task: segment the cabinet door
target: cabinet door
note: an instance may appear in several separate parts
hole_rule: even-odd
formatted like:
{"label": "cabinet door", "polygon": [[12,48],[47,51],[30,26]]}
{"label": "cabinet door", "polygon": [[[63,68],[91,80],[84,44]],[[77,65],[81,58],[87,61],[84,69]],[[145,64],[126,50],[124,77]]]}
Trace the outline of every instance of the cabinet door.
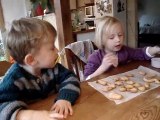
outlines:
{"label": "cabinet door", "polygon": [[84,7],[85,5],[85,0],[80,0],[76,1],[78,2],[78,7]]}
{"label": "cabinet door", "polygon": [[70,0],[70,10],[76,9],[76,0]]}
{"label": "cabinet door", "polygon": [[87,4],[94,4],[94,0],[84,0],[84,3]]}

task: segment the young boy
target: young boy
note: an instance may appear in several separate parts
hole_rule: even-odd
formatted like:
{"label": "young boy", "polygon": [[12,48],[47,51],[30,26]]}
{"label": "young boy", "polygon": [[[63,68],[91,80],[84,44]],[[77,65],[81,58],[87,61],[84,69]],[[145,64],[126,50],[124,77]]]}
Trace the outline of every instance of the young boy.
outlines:
{"label": "young boy", "polygon": [[[7,46],[9,51],[11,55],[14,59],[16,61],[7,72],[4,77],[0,82],[0,118],[3,120],[54,120],[66,118],[68,114],[72,115],[73,112],[71,104],[74,104],[80,93],[80,85],[78,80],[76,76],[72,72],[68,70],[59,63],[56,64],[56,60],[58,56],[58,51],[54,44],[56,36],[56,31],[54,27],[48,22],[33,18],[21,18],[23,19],[13,21],[12,26],[8,34],[7,41]],[[51,111],[47,111],[43,110],[41,111],[31,110],[27,110],[27,103],[40,98],[45,98],[49,93],[58,91],[58,95],[53,106],[52,105]]]}

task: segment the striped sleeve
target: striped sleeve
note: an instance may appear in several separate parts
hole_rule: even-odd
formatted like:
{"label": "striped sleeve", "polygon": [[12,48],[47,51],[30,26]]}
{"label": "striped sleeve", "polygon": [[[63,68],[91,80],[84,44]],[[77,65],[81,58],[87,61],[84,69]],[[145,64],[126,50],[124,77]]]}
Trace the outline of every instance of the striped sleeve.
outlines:
{"label": "striped sleeve", "polygon": [[58,96],[56,100],[63,99],[71,102],[71,104],[74,104],[78,97],[79,97],[80,93],[80,83],[78,79],[73,72],[70,71],[64,67],[60,64],[58,64],[58,71],[56,77],[57,75],[57,82],[59,83],[59,87]]}

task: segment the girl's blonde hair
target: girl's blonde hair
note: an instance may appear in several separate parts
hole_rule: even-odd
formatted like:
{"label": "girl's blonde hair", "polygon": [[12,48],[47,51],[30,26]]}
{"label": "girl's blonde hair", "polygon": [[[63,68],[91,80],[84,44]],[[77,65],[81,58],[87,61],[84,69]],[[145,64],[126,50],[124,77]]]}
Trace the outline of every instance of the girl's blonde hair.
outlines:
{"label": "girl's blonde hair", "polygon": [[42,43],[44,40],[48,40],[48,37],[51,33],[56,39],[57,34],[55,29],[51,24],[46,21],[40,20],[41,19],[31,18],[22,18],[18,20],[14,20],[12,23],[12,25],[7,37],[6,42],[7,40],[7,47],[10,53],[10,54],[14,59],[14,60],[20,64],[23,64],[23,61],[26,55],[30,53],[36,53],[39,49],[41,47]]}
{"label": "girl's blonde hair", "polygon": [[96,20],[96,29],[95,38],[95,42],[96,46],[100,49],[103,49],[105,46],[104,47],[105,39],[103,39],[105,33],[103,32],[109,32],[109,30],[111,27],[113,25],[118,23],[121,24],[121,22],[117,19],[113,17],[109,16],[106,16],[102,17]]}

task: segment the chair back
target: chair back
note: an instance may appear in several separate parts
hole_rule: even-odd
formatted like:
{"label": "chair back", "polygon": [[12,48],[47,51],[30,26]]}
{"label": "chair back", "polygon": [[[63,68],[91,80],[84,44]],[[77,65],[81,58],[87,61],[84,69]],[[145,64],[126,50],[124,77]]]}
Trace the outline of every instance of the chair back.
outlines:
{"label": "chair back", "polygon": [[93,44],[94,43],[88,40],[85,41],[80,41],[73,43],[71,43],[71,45],[66,46],[65,49],[66,62],[69,70],[73,71],[78,77],[80,81],[81,81],[85,80],[84,75],[84,67],[90,54],[92,54],[97,47]]}
{"label": "chair back", "polygon": [[82,81],[84,79],[83,74],[85,63],[77,56],[69,49],[67,48],[65,48],[66,61],[67,63],[68,69],[72,71],[76,74],[80,81]]}

